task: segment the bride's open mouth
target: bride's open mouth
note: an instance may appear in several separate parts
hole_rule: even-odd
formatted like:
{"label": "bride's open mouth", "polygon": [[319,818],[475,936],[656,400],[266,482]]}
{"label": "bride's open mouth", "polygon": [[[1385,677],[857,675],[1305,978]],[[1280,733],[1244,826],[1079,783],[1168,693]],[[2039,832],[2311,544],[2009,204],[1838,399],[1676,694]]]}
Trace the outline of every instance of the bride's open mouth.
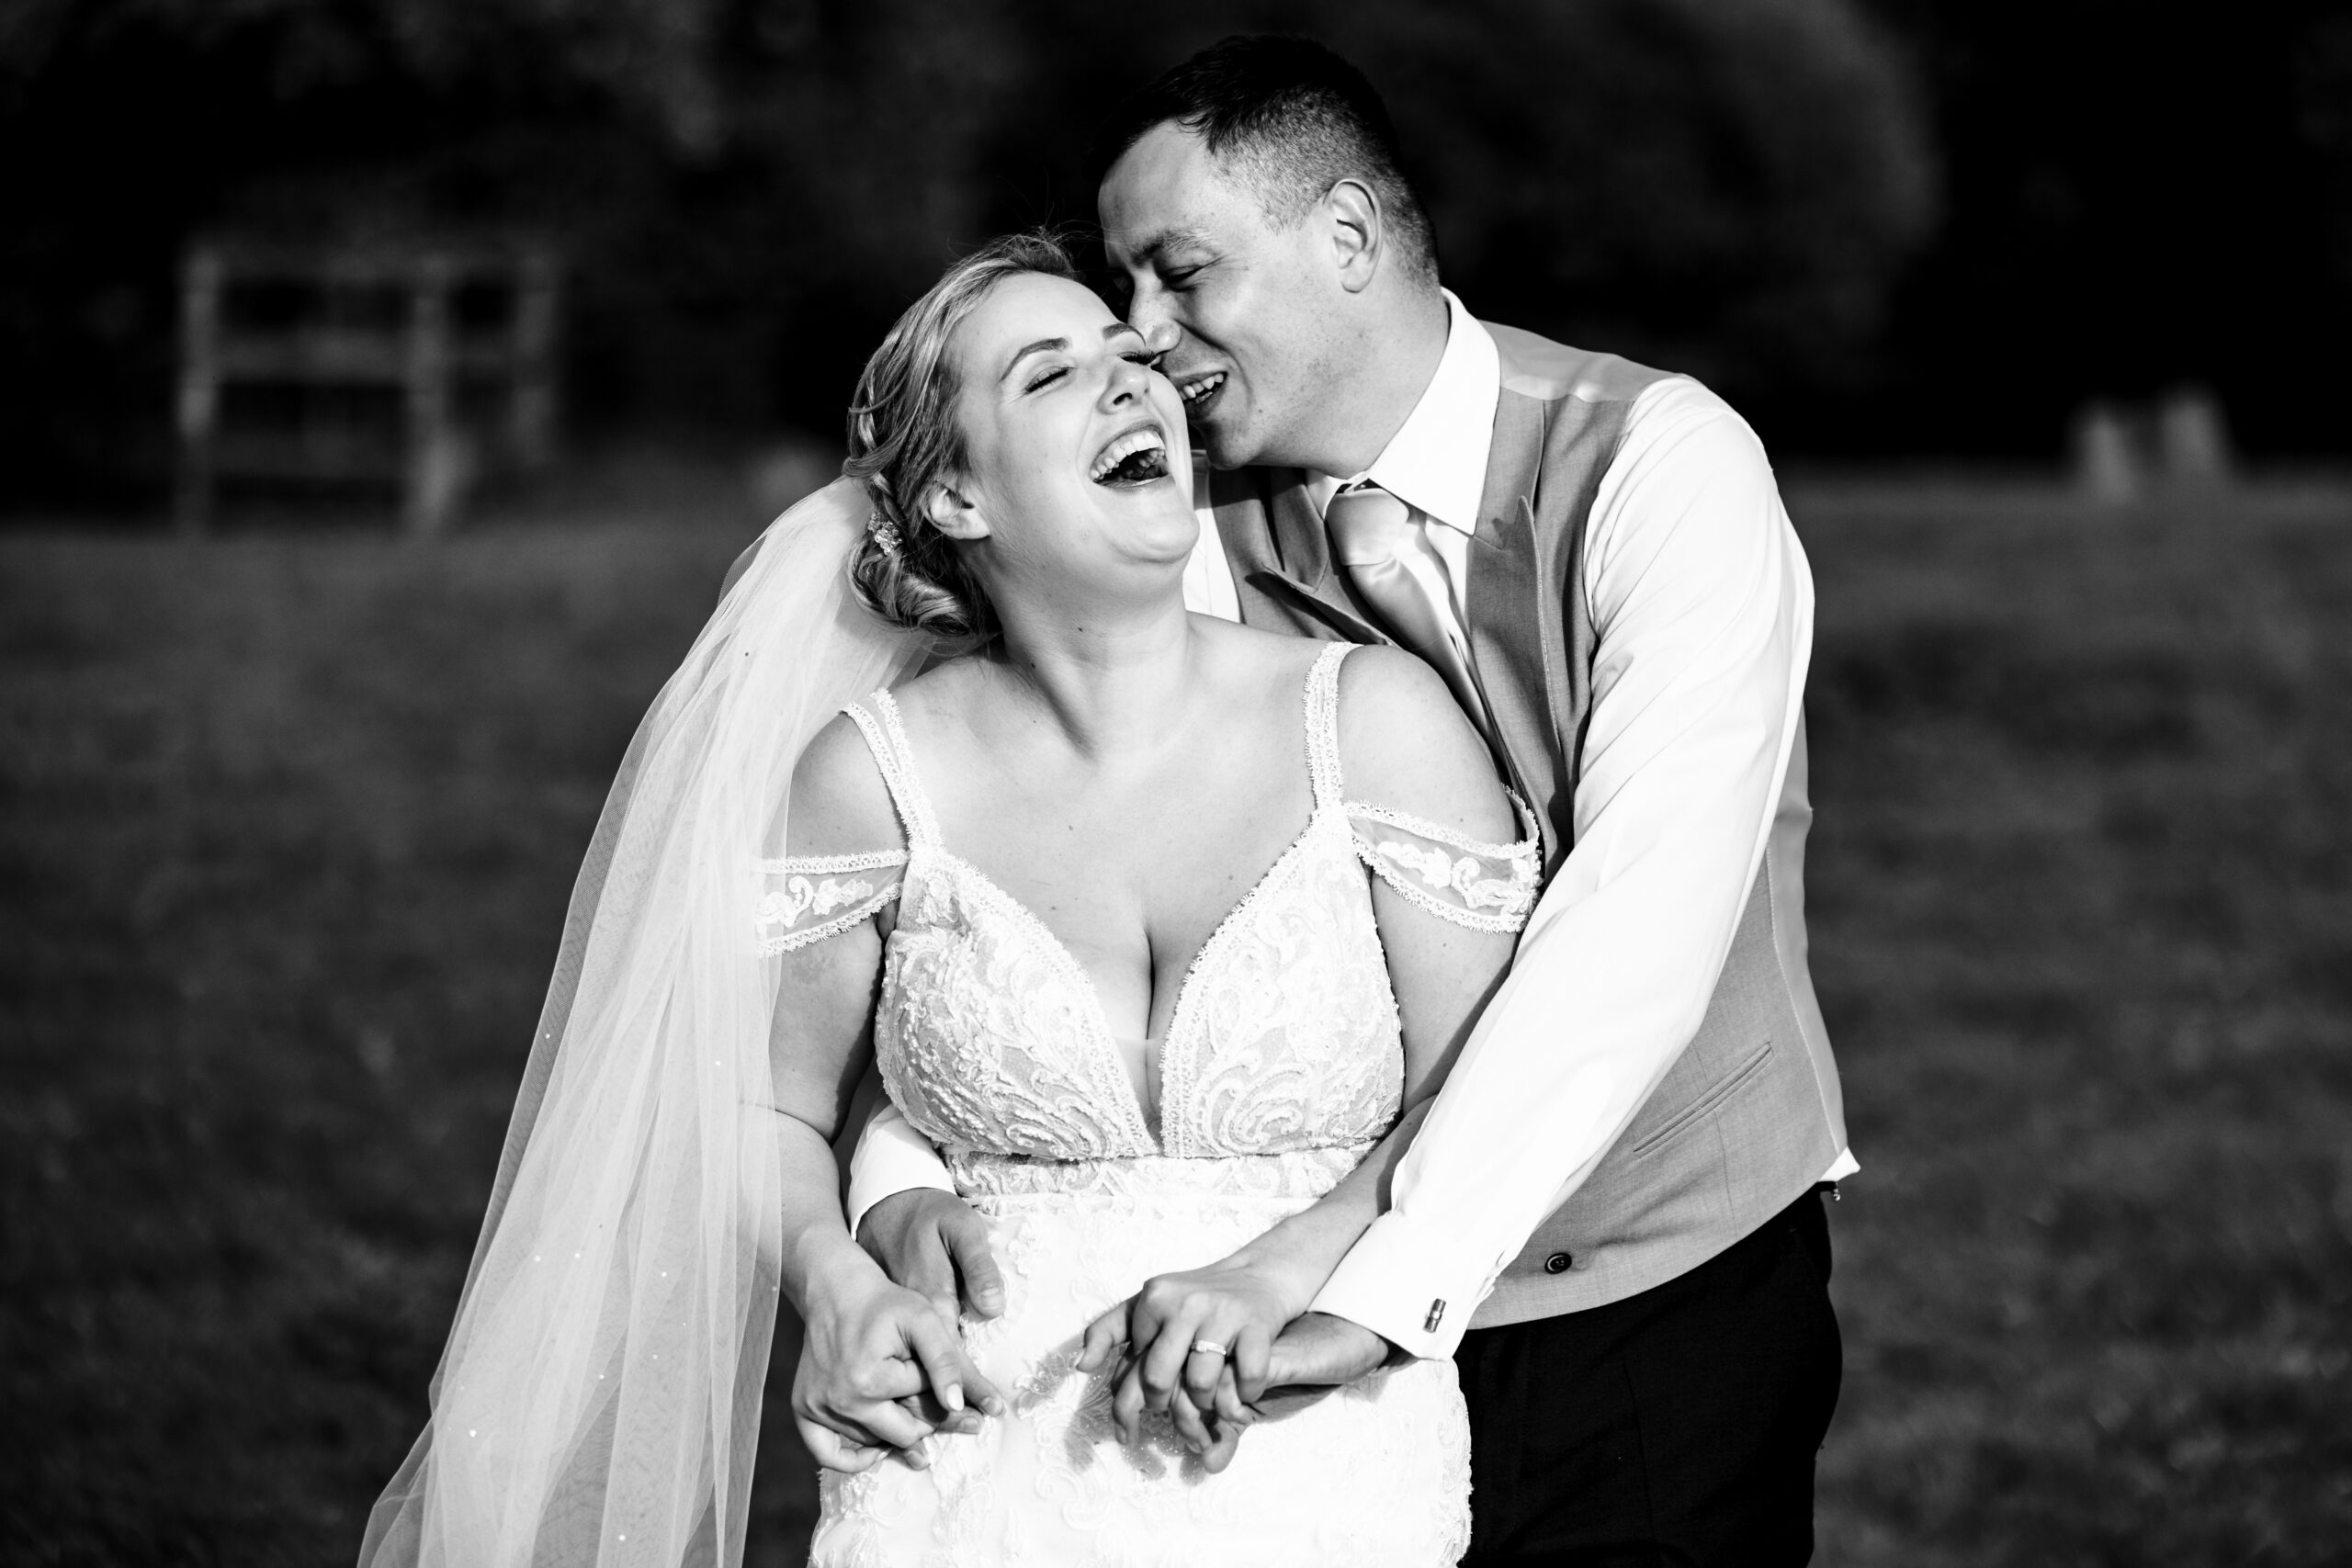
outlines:
{"label": "bride's open mouth", "polygon": [[1089,469],[1091,481],[1113,487],[1136,487],[1170,477],[1166,439],[1157,422],[1135,426],[1114,437],[1099,451]]}

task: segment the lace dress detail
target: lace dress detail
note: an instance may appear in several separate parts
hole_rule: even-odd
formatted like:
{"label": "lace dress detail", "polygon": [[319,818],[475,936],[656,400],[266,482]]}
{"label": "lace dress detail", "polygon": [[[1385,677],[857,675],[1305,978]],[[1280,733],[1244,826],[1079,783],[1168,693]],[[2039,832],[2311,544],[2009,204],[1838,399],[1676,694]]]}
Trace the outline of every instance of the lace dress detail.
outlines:
{"label": "lace dress detail", "polygon": [[[789,952],[846,931],[872,916],[899,895],[900,886],[894,874],[908,859],[903,851],[761,860],[757,866],[763,882],[754,918],[760,952],[766,956]],[[891,873],[882,877],[846,874],[858,873]]]}
{"label": "lace dress detail", "polygon": [[[1514,933],[1523,928],[1538,897],[1542,860],[1540,831],[1535,815],[1516,793],[1504,786],[1523,829],[1523,838],[1512,844],[1487,844],[1417,815],[1374,804],[1349,802],[1343,807],[1353,831],[1354,851],[1365,866],[1414,905],[1453,923],[1491,932]],[[1336,791],[1340,771],[1338,744],[1336,681],[1309,684],[1308,707],[1309,761],[1317,778],[1318,800],[1325,778]]]}
{"label": "lace dress detail", "polygon": [[1340,644],[1317,660],[1306,683],[1306,752],[1315,807],[1304,829],[1205,940],[1184,974],[1160,1056],[1159,1126],[1149,1125],[1087,973],[1040,919],[942,842],[896,705],[886,692],[850,710],[873,747],[908,834],[897,919],[887,944],[875,1039],[886,1089],[914,1126],[943,1147],[958,1190],[988,1221],[1008,1290],[1002,1315],[963,1324],[968,1350],[1013,1406],[975,1436],[931,1439],[928,1470],[888,1462],[856,1476],[826,1475],[811,1561],[822,1568],[893,1564],[1384,1564],[1426,1568],[1455,1562],[1468,1543],[1468,1428],[1451,1363],[1426,1360],[1374,1375],[1289,1417],[1254,1427],[1225,1473],[1206,1475],[1162,1416],[1130,1448],[1112,1425],[1109,1383],[1074,1370],[1085,1325],[1154,1274],[1212,1263],[1331,1190],[1392,1123],[1401,1102],[1400,1032],[1356,829],[1341,791],[1335,728]]}
{"label": "lace dress detail", "polygon": [[1409,813],[1381,807],[1351,802],[1347,808],[1354,830],[1356,852],[1375,874],[1418,907],[1458,925],[1493,932],[1514,933],[1524,928],[1539,894],[1541,857],[1539,831],[1532,813],[1514,792],[1508,792],[1527,835],[1516,844],[1487,844]]}

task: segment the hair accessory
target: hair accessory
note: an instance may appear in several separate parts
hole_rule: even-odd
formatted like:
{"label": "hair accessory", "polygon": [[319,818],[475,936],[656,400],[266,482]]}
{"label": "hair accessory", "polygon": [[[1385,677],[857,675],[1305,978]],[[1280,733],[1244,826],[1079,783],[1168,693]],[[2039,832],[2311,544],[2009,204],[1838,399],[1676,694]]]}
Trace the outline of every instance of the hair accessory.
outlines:
{"label": "hair accessory", "polygon": [[898,525],[877,510],[869,516],[868,531],[876,547],[886,554],[897,555],[901,547],[901,537]]}

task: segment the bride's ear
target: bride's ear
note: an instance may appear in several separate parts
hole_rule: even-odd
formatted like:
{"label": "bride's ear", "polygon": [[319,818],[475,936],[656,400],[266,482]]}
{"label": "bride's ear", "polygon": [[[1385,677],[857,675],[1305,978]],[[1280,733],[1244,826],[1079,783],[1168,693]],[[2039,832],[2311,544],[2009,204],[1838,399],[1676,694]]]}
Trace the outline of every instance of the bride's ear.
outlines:
{"label": "bride's ear", "polygon": [[933,485],[924,497],[923,508],[926,517],[943,534],[956,540],[970,541],[988,536],[991,530],[985,517],[972,499],[952,486],[944,482]]}

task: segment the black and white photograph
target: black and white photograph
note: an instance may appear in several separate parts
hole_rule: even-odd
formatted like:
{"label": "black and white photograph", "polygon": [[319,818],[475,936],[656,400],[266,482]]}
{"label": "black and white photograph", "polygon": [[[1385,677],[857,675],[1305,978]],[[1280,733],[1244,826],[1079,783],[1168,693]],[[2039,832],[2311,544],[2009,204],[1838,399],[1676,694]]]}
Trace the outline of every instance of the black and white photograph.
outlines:
{"label": "black and white photograph", "polygon": [[0,1562],[35,1568],[2342,1568],[2352,1537],[2352,4],[2132,5],[2097,0],[0,0]]}

